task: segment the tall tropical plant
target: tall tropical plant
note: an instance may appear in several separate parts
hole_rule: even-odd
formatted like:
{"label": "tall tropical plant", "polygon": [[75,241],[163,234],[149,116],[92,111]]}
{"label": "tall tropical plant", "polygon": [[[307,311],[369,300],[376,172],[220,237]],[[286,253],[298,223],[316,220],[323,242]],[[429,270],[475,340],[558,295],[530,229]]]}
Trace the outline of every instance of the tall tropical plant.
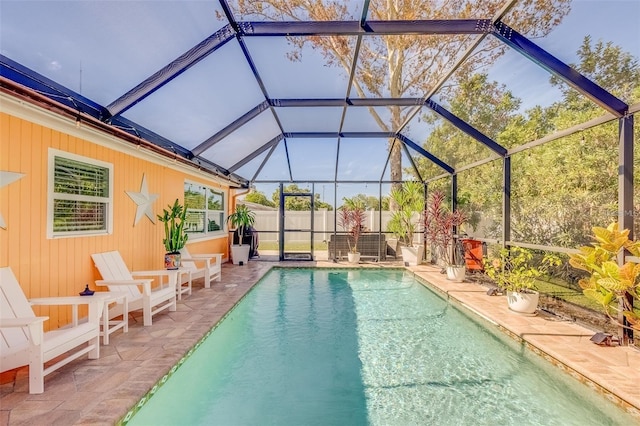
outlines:
{"label": "tall tropical plant", "polygon": [[393,188],[390,193],[391,200],[396,204],[397,208],[392,214],[391,218],[387,226],[387,230],[395,235],[401,242],[407,246],[413,246],[414,234],[419,230],[419,214],[424,210],[424,189],[423,184],[417,181],[406,181],[401,187]]}
{"label": "tall tropical plant", "polygon": [[232,226],[236,231],[239,238],[238,246],[242,246],[245,233],[255,222],[255,213],[250,210],[247,206],[242,204],[236,206],[235,212],[230,215],[227,219],[228,222],[230,222]]}
{"label": "tall tropical plant", "polygon": [[[637,299],[640,292],[640,265],[629,261],[620,265],[617,260],[624,250],[628,251],[631,255],[640,257],[640,241],[629,240],[629,230],[625,229],[620,232],[618,223],[613,222],[607,228],[597,227],[592,228],[594,242],[589,246],[581,246],[578,253],[570,255],[570,266],[588,272],[590,276],[579,281],[581,287],[585,296],[599,303],[607,316],[622,328],[631,328],[640,332],[640,316],[633,310],[633,300],[628,297],[628,294]],[[614,317],[613,313],[619,313],[622,317]],[[628,321],[629,325],[624,324],[623,318]]]}
{"label": "tall tropical plant", "polygon": [[188,239],[188,234],[185,232],[184,227],[187,209],[176,199],[173,205],[169,204],[169,209],[163,209],[163,215],[157,215],[159,221],[164,222],[165,238],[162,240],[167,253],[176,253],[185,246]]}
{"label": "tall tropical plant", "polygon": [[351,253],[358,253],[357,247],[360,236],[363,230],[365,219],[365,212],[362,203],[344,198],[345,203],[339,211],[339,224],[344,230],[348,231],[350,236],[347,240]]}

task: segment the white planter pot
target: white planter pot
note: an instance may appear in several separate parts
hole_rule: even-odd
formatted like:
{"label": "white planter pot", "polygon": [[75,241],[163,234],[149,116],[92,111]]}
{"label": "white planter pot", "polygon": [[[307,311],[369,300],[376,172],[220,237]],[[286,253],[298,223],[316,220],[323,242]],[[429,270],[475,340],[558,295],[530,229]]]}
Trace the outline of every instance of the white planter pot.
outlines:
{"label": "white planter pot", "polygon": [[539,293],[537,292],[524,293],[518,292],[507,291],[507,298],[509,309],[515,312],[523,314],[535,314],[536,312],[539,300]]}
{"label": "white planter pot", "polygon": [[239,265],[241,261],[243,265],[247,264],[249,256],[250,249],[250,245],[246,244],[241,246],[237,245],[231,245],[232,259],[234,265]]}
{"label": "white planter pot", "polygon": [[402,246],[401,248],[403,260],[404,264],[410,266],[417,266],[421,263],[423,255],[424,247],[422,246],[412,247]]}
{"label": "white planter pot", "polygon": [[446,267],[447,278],[452,281],[457,282],[463,282],[465,278],[466,272],[466,266],[460,266],[450,265]]}
{"label": "white planter pot", "polygon": [[361,254],[358,252],[348,252],[348,262],[354,264],[358,264],[360,260]]}

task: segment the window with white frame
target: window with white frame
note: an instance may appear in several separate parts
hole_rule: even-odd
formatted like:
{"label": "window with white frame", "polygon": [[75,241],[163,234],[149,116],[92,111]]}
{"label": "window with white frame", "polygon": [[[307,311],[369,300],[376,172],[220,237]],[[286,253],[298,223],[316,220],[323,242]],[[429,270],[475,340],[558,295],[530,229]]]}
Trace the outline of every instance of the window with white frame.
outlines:
{"label": "window with white frame", "polygon": [[49,148],[48,210],[47,221],[47,238],[108,234],[112,233],[113,189],[113,165],[105,162]]}
{"label": "window with white frame", "polygon": [[205,185],[186,181],[184,187],[184,192],[185,206],[187,210],[185,229],[194,238],[209,236],[213,236],[217,234],[224,234],[225,230],[225,194],[223,190],[209,187]]}

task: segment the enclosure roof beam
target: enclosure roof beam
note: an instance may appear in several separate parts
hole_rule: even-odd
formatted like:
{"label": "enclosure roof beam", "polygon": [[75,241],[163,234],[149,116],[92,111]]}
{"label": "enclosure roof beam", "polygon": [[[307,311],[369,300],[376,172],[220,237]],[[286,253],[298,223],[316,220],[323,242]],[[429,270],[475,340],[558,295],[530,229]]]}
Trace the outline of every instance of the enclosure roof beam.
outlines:
{"label": "enclosure roof beam", "polygon": [[397,139],[399,138],[394,138],[391,147],[386,151],[388,151],[387,156],[379,181],[382,182],[385,175],[386,171],[389,166],[391,155],[396,143],[402,143]]}
{"label": "enclosure roof beam", "polygon": [[604,109],[618,117],[624,116],[628,110],[628,105],[583,75],[573,68],[561,61],[540,47],[518,32],[501,22],[497,22],[494,27],[492,34],[500,40],[555,76],[561,79]]}
{"label": "enclosure roof beam", "polygon": [[335,36],[343,35],[347,36],[364,35],[405,35],[410,34],[419,35],[450,34],[478,34],[491,32],[492,24],[491,19],[458,19],[456,20],[393,20],[365,21],[363,26],[360,21],[305,21],[253,22],[247,21],[238,23],[239,30],[243,36]]}
{"label": "enclosure roof beam", "polygon": [[345,138],[391,138],[396,137],[396,134],[392,132],[287,132],[283,134],[287,138],[338,138],[336,137]]}
{"label": "enclosure roof beam", "polygon": [[423,105],[425,98],[348,98],[344,99],[340,98],[328,98],[326,99],[270,99],[269,104],[273,107],[347,107],[351,106],[358,107],[413,106]]}
{"label": "enclosure roof beam", "polygon": [[432,100],[429,100],[424,104],[460,130],[473,138],[488,148],[495,153],[503,157],[507,154],[507,149],[496,142],[472,126]]}
{"label": "enclosure roof beam", "polygon": [[207,170],[211,170],[212,168],[217,171],[217,175],[223,176],[230,181],[240,187],[248,187],[249,182],[246,178],[239,176],[233,173],[226,169],[222,168],[218,165],[206,159],[199,157],[192,159],[192,163],[197,164],[200,169]]}
{"label": "enclosure roof beam", "polygon": [[414,150],[430,160],[445,171],[450,174],[454,174],[454,168],[449,165],[438,158],[402,134],[398,134],[396,137],[405,144],[412,148]]}
{"label": "enclosure roof beam", "polygon": [[226,18],[233,30],[238,34],[239,30],[238,24],[231,9],[228,4],[227,0],[219,0],[220,5]]}
{"label": "enclosure roof beam", "polygon": [[247,123],[267,109],[269,108],[268,102],[264,101],[252,109],[212,136],[210,137],[192,150],[195,155],[199,155],[227,136]]}
{"label": "enclosure roof beam", "polygon": [[232,166],[228,170],[231,172],[233,172],[246,164],[261,154],[268,149],[280,142],[285,137],[281,134],[280,134],[268,142],[252,152],[252,153],[241,160]]}
{"label": "enclosure roof beam", "polygon": [[406,143],[402,143],[401,145],[408,159],[412,166],[414,172],[420,182],[424,182],[420,172],[418,168],[415,163],[413,156],[411,156]]}
{"label": "enclosure roof beam", "polygon": [[364,26],[366,23],[366,19],[369,12],[370,0],[365,0],[363,1],[363,5],[362,12],[360,22],[360,26]]}
{"label": "enclosure roof beam", "polygon": [[230,25],[226,25],[184,53],[176,59],[149,77],[106,107],[113,116],[121,114],[181,74],[188,69],[225,44],[234,37],[234,33]]}
{"label": "enclosure roof beam", "polygon": [[[220,0],[221,7],[222,7],[228,20],[236,33],[236,38],[245,58],[264,97],[267,103],[270,97],[263,80],[248,49],[244,40],[244,33],[241,27],[241,24],[236,21],[230,8],[228,5],[226,0]],[[281,133],[283,133],[284,129],[278,115],[271,105],[268,106],[276,123]]]}
{"label": "enclosure roof beam", "polygon": [[276,148],[277,148],[278,144],[273,144],[271,148],[267,154],[254,174],[251,180],[252,183],[256,181],[257,178],[266,164],[269,160]]}
{"label": "enclosure roof beam", "polygon": [[[194,156],[192,152],[185,148],[169,140],[142,126],[123,117],[114,117],[106,121],[108,122],[106,123],[135,136],[143,139],[185,158],[192,159]],[[217,165],[216,168],[222,171],[226,174],[226,170]]]}
{"label": "enclosure roof beam", "polygon": [[289,180],[292,181],[293,179],[292,171],[291,166],[290,156],[288,150],[288,144],[285,136],[284,143],[285,155],[286,157],[287,167],[289,175]]}
{"label": "enclosure roof beam", "polygon": [[[352,183],[363,184],[401,184],[405,181],[382,180],[384,181],[376,180],[341,180],[337,182],[333,180],[297,179],[293,179],[285,182],[288,183],[305,183],[324,184],[343,183],[347,183],[354,184]],[[256,179],[252,182],[257,183],[270,183],[270,184],[283,182],[282,180],[268,179]],[[447,174],[445,177],[451,176]]]}
{"label": "enclosure roof beam", "polygon": [[[356,36],[356,43],[353,56],[351,59],[351,64],[349,72],[348,82],[346,89],[345,99],[349,99],[356,73],[358,60],[362,43],[362,36]],[[336,153],[333,174],[334,172],[334,180],[337,181],[339,171],[341,144],[341,139],[338,137],[336,144]],[[338,129],[339,133],[343,131],[347,112],[347,106],[343,105],[341,108],[340,120]],[[361,26],[363,25],[366,19],[366,14],[368,10],[368,4],[365,5],[361,19]]]}

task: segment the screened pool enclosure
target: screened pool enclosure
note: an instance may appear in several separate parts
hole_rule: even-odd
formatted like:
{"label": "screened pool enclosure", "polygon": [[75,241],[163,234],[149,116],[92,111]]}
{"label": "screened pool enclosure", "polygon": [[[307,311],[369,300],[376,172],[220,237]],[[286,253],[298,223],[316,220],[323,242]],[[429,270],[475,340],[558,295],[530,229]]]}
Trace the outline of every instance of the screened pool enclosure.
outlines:
{"label": "screened pool enclosure", "polygon": [[286,197],[309,201],[289,210],[326,209],[331,216],[346,198],[363,196],[373,216],[368,231],[386,233],[384,216],[391,187],[412,179],[425,183],[425,194],[437,187],[451,195],[450,202],[472,213],[473,224],[463,231],[482,242],[525,245],[562,252],[587,242],[591,227],[619,220],[624,227],[635,230],[637,205],[634,171],[638,155],[633,148],[638,129],[633,120],[640,108],[639,31],[640,5],[637,1],[579,0],[394,1],[365,0],[343,1],[18,1],[0,1],[0,67],[2,91],[42,104],[77,122],[117,136],[127,142],[204,171],[241,190],[252,188],[283,209],[259,229],[264,240],[279,241],[281,254],[286,241],[303,241],[309,246],[299,250],[313,255],[314,244],[341,230],[334,215],[320,223],[309,212],[308,221],[296,226],[286,223]]}

